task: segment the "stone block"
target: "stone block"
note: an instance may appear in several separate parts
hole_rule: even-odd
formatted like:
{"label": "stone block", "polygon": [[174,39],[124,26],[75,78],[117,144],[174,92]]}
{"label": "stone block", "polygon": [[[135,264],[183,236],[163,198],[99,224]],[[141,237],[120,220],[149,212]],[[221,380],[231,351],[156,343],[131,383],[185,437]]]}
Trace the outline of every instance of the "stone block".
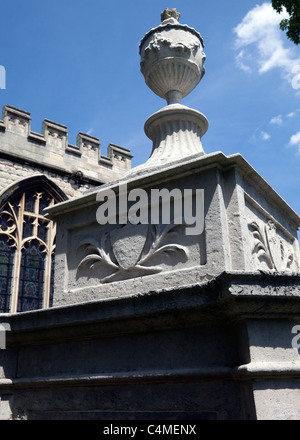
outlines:
{"label": "stone block", "polygon": [[96,163],[99,159],[100,155],[100,142],[98,138],[80,132],[77,137],[77,145],[79,148],[84,158],[88,160],[88,161],[92,161]]}
{"label": "stone block", "polygon": [[[153,288],[160,289],[176,286],[182,286],[211,279],[226,270],[285,272],[299,272],[299,248],[297,233],[300,219],[251,167],[240,155],[226,157],[221,152],[186,161],[181,161],[180,165],[129,173],[126,178],[89,193],[75,200],[52,207],[48,211],[58,226],[58,236],[57,255],[64,255],[64,259],[58,259],[56,270],[56,291],[54,303],[60,305],[126,294],[144,292]],[[126,183],[127,195],[138,188],[144,189],[149,203],[147,209],[151,214],[151,189],[171,191],[177,189],[181,195],[188,189],[194,190],[194,205],[196,189],[204,191],[203,215],[204,219],[204,231],[195,235],[188,235],[183,216],[181,224],[175,222],[175,209],[169,223],[151,224],[150,215],[147,224],[133,225],[129,220],[127,225],[100,225],[97,221],[97,211],[101,203],[96,200],[97,195],[110,188],[116,195],[116,206],[118,210],[118,195]]]}
{"label": "stone block", "polygon": [[31,122],[31,118],[30,113],[27,112],[8,105],[3,106],[2,117],[6,130],[20,135],[25,137],[29,135],[30,131]]}

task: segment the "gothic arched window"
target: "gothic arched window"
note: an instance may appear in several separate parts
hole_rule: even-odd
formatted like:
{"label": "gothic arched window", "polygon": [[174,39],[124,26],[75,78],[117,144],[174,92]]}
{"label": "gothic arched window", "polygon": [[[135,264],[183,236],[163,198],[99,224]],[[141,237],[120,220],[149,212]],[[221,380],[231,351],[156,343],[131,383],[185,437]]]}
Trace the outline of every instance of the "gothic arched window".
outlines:
{"label": "gothic arched window", "polygon": [[44,176],[27,179],[19,183],[17,188],[11,188],[5,201],[1,197],[0,222],[0,312],[20,312],[51,307],[53,296],[53,285],[56,225],[43,215],[43,209],[65,199],[64,194]]}

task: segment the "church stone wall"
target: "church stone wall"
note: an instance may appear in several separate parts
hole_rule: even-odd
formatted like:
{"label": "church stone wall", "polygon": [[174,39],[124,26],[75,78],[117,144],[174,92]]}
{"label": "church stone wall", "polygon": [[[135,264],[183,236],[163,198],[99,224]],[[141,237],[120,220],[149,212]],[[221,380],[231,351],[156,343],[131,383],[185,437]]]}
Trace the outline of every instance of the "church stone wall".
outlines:
{"label": "church stone wall", "polygon": [[33,168],[32,166],[15,162],[1,158],[0,163],[0,191],[1,193],[6,190],[9,186],[14,184],[28,177],[42,174],[47,177],[60,187],[61,190],[65,193],[67,197],[71,198],[81,194],[86,190],[90,189],[93,186],[89,183],[79,184],[74,180],[66,176],[60,175],[53,172],[45,170],[41,167],[37,166]]}
{"label": "church stone wall", "polygon": [[92,188],[119,178],[130,169],[132,156],[128,150],[113,144],[108,145],[107,156],[101,155],[101,146],[98,138],[80,132],[77,136],[76,146],[68,143],[68,132],[67,127],[47,119],[43,121],[41,134],[31,131],[31,116],[28,112],[6,105],[3,109],[0,124],[0,191],[3,192],[7,187],[16,182],[36,174],[42,174],[57,184],[68,197],[75,197]]}

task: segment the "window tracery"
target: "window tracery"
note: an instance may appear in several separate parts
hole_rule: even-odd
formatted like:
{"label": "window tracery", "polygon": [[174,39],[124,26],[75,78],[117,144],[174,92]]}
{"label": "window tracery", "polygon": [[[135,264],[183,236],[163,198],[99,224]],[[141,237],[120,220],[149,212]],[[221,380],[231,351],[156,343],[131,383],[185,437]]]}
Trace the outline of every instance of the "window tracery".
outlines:
{"label": "window tracery", "polygon": [[56,203],[55,197],[39,186],[35,186],[17,193],[7,200],[0,212],[0,312],[12,313],[50,307],[52,305],[53,293],[54,261],[56,225],[43,215],[43,209]]}

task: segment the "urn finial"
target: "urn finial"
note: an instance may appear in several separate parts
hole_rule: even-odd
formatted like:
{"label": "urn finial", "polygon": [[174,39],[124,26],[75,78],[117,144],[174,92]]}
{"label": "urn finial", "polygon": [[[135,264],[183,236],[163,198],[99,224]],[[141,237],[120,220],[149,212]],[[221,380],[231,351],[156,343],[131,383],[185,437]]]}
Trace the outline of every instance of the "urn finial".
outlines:
{"label": "urn finial", "polygon": [[202,78],[205,72],[204,64],[206,57],[204,51],[204,44],[201,35],[194,29],[186,25],[183,25],[178,22],[180,15],[176,10],[167,8],[161,13],[162,22],[159,26],[151,30],[145,35],[140,44],[141,66],[141,71],[145,78],[146,83],[154,93],[172,103],[176,102],[178,103],[193,90]]}
{"label": "urn finial", "polygon": [[181,15],[174,7],[173,9],[165,8],[165,9],[161,14],[161,22],[162,22],[168,19],[173,18],[178,21],[179,21]]}
{"label": "urn finial", "polygon": [[161,15],[162,23],[148,32],[140,42],[141,71],[149,88],[160,97],[166,100],[168,105],[152,115],[145,123],[145,133],[153,142],[153,149],[150,157],[143,167],[163,165],[195,155],[205,154],[200,140],[208,128],[208,122],[205,116],[200,113],[181,104],[181,100],[192,92],[202,78],[205,72],[204,64],[206,57],[204,51],[204,43],[200,34],[194,29],[186,25],[179,23],[180,14],[174,9],[166,8]]}

